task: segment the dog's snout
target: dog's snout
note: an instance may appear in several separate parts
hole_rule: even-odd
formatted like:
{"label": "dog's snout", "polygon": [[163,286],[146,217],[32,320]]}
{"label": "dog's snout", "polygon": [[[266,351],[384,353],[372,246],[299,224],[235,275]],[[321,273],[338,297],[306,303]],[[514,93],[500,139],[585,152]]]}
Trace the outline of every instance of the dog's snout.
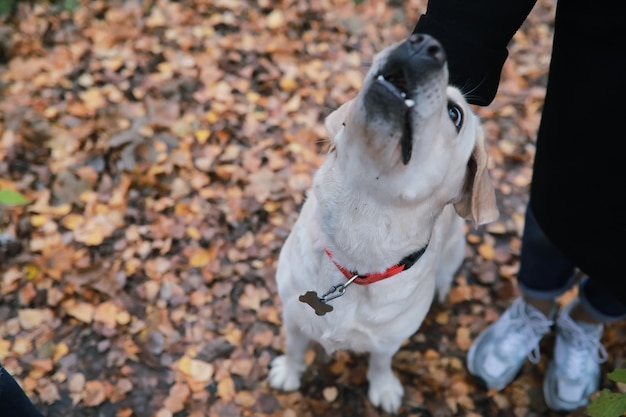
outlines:
{"label": "dog's snout", "polygon": [[432,58],[439,63],[443,64],[446,60],[446,55],[444,50],[442,46],[436,39],[431,36],[426,34],[414,33],[409,38],[409,43],[411,47],[417,52],[428,56]]}

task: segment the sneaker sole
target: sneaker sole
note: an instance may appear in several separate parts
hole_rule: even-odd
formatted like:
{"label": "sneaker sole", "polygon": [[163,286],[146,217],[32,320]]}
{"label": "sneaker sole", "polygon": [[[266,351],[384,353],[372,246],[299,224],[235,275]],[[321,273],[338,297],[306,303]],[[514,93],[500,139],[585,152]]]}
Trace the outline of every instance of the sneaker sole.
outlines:
{"label": "sneaker sole", "polygon": [[476,384],[478,386],[483,389],[487,391],[491,390],[502,391],[522,375],[523,371],[523,366],[519,369],[512,380],[508,384],[501,388],[493,388],[489,387],[486,381],[481,377],[472,372],[469,365],[467,358],[466,357],[465,365]]}
{"label": "sneaker sole", "polygon": [[[475,351],[474,349],[470,348],[466,357],[465,363],[467,368],[469,372],[476,381],[478,385],[482,388],[486,390],[492,390],[501,391],[509,385],[516,379],[521,375],[524,365],[523,363],[519,368],[512,379],[507,383],[500,387],[498,386],[490,387],[484,379],[480,376],[479,376],[477,371],[473,368],[472,364],[474,363]],[[475,346],[480,343],[481,339],[485,333],[483,332],[474,340],[472,346]]]}
{"label": "sneaker sole", "polygon": [[553,396],[551,393],[550,387],[548,382],[549,380],[548,376],[555,371],[553,370],[554,362],[551,362],[548,367],[545,373],[543,384],[543,391],[544,401],[550,410],[562,415],[567,414],[578,409],[587,405],[587,404],[578,405],[572,404],[570,408],[563,408],[556,405],[552,400]]}

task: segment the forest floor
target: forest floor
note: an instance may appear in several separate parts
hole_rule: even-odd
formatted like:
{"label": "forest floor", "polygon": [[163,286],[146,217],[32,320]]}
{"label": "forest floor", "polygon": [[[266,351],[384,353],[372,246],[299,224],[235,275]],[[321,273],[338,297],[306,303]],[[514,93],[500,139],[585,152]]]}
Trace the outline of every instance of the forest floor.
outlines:
{"label": "forest floor", "polygon": [[[0,209],[0,359],[46,416],[233,417],[384,416],[367,401],[366,356],[344,351],[330,357],[314,344],[307,354],[308,367],[299,391],[287,394],[270,389],[266,380],[270,360],[284,350],[284,337],[274,275],[278,253],[292,225],[328,143],[322,120],[332,110],[355,95],[374,53],[409,34],[426,6],[425,1],[302,1],[185,0],[88,1],[68,12],[44,2],[18,2],[15,12],[0,20],[0,188],[20,191],[31,203]],[[434,304],[424,323],[395,356],[393,366],[407,389],[400,416],[488,416],[509,417],[558,416],[545,408],[540,383],[553,346],[550,338],[543,342],[541,363],[527,364],[518,378],[502,392],[485,391],[469,375],[463,363],[471,340],[499,316],[519,293],[515,279],[538,124],[545,91],[553,27],[554,1],[540,0],[513,40],[497,97],[490,106],[476,109],[483,122],[490,148],[492,177],[501,211],[500,220],[473,230],[468,226],[466,258],[445,304]],[[626,365],[626,329],[608,325],[603,340],[611,358],[603,367],[603,386],[617,390],[605,373]],[[584,409],[568,415],[584,416]]]}

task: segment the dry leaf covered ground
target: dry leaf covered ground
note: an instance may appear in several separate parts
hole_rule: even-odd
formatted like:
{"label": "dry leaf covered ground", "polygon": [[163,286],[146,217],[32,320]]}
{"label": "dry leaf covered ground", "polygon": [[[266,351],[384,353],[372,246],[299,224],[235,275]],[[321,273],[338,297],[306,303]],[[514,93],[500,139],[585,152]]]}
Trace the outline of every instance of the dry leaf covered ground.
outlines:
{"label": "dry leaf covered ground", "polygon": [[[33,202],[21,208],[0,208],[0,359],[46,416],[287,416],[380,416],[366,399],[365,356],[343,352],[329,358],[314,345],[306,358],[311,364],[300,391],[287,394],[270,390],[265,380],[270,360],[284,348],[274,276],[278,251],[296,217],[306,189],[326,147],[322,119],[334,108],[354,95],[375,51],[407,35],[425,8],[425,1],[286,1],[192,0],[180,1],[88,1],[69,14],[42,3],[20,2],[14,14],[3,18],[0,27],[0,188],[19,190]],[[502,213],[500,221],[468,233],[467,258],[446,304],[434,306],[422,327],[395,357],[394,366],[407,389],[402,416],[551,416],[542,401],[541,378],[548,356],[537,366],[526,366],[522,375],[502,393],[488,392],[476,385],[463,366],[470,341],[502,312],[517,293],[515,278],[534,144],[548,67],[554,2],[542,0],[514,39],[497,98],[489,108],[479,109],[491,146],[493,176]],[[610,326],[604,339],[611,358],[604,370],[626,366],[624,327]],[[541,345],[550,353],[551,340]]]}

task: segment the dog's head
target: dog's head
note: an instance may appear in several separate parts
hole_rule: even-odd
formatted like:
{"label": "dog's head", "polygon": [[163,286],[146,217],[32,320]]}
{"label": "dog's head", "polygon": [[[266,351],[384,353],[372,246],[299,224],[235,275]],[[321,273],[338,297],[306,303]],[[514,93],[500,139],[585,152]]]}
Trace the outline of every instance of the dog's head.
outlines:
{"label": "dog's head", "polygon": [[363,87],[357,97],[341,106],[326,118],[326,127],[336,153],[337,168],[349,187],[365,187],[370,195],[397,203],[427,201],[439,208],[453,202],[459,215],[480,225],[496,219],[498,214],[494,192],[487,170],[487,155],[483,132],[478,119],[458,89],[449,86],[445,52],[440,44],[428,35],[414,34],[404,41],[388,47],[377,55],[363,82]]}

